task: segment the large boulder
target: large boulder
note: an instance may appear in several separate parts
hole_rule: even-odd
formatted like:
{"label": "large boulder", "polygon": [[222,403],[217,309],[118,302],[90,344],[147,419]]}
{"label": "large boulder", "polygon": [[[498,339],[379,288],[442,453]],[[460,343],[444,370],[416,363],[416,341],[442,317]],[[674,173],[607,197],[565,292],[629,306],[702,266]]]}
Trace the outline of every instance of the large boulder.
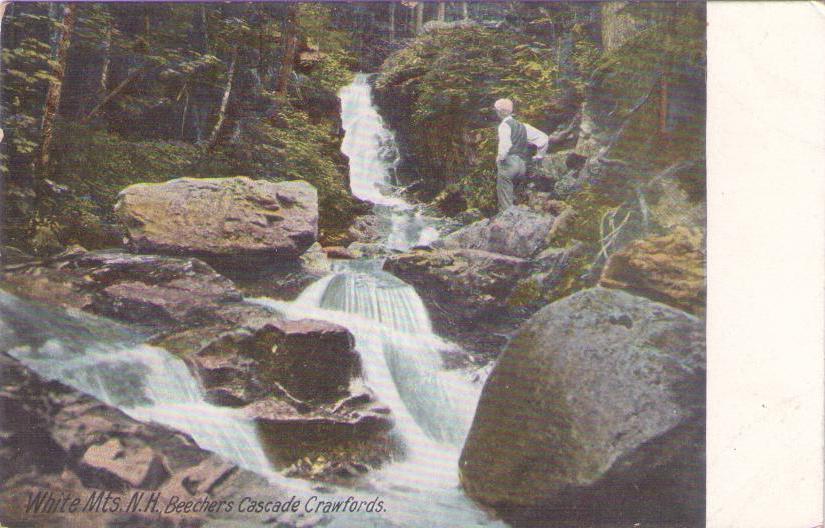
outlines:
{"label": "large boulder", "polygon": [[318,229],[318,200],[315,188],[303,181],[273,182],[242,177],[227,178],[182,178],[156,184],[143,183],[130,186],[121,191],[115,210],[128,232],[128,245],[134,252],[197,256],[221,265],[249,266],[278,259],[295,259],[316,241]]}
{"label": "large boulder", "polygon": [[491,218],[478,221],[447,235],[433,245],[434,247],[450,249],[470,249],[479,250],[522,258],[530,258],[548,246],[550,242],[549,236],[555,219],[552,215],[539,213],[524,206],[513,206]]}
{"label": "large boulder", "polygon": [[706,257],[703,240],[703,235],[700,231],[679,227],[667,234],[634,241],[609,257],[600,280],[600,285],[607,287],[624,289],[649,298],[681,308],[695,314],[703,314],[705,310],[706,288],[706,280],[705,269]]}
{"label": "large boulder", "polygon": [[354,349],[354,338],[345,327],[317,320],[283,320],[259,306],[239,303],[230,314],[227,308],[220,313],[226,318],[234,318],[237,323],[217,323],[211,326],[168,333],[154,339],[152,343],[161,346],[183,358],[201,380],[208,400],[216,404],[236,407],[258,424],[267,450],[278,466],[288,468],[291,475],[336,482],[355,476],[360,476],[360,472],[339,474],[342,467],[359,467],[364,471],[381,466],[395,454],[396,446],[390,435],[393,423],[389,410],[378,401],[362,380],[360,357]]}
{"label": "large boulder", "polygon": [[50,304],[76,308],[126,321],[154,326],[170,326],[184,324],[199,324],[213,320],[215,312],[227,305],[241,301],[241,294],[230,280],[217,273],[208,265],[197,259],[123,253],[119,251],[97,251],[87,252],[79,248],[45,265],[32,265],[4,275],[5,287],[21,296]]}
{"label": "large boulder", "polygon": [[[552,519],[591,522],[598,519],[614,522],[699,523],[704,512],[705,349],[703,321],[689,314],[622,291],[597,288],[582,291],[542,308],[521,327],[499,360],[486,383],[460,459],[460,475],[464,488],[472,498],[495,507],[510,519],[535,521],[535,526],[546,526]],[[621,515],[614,505],[622,504]]]}
{"label": "large boulder", "polygon": [[418,250],[388,257],[383,268],[414,287],[429,310],[435,330],[440,334],[450,338],[469,349],[491,357],[496,355],[507,339],[507,335],[515,326],[513,308],[510,298],[520,280],[528,275],[532,268],[531,262],[522,258],[472,249],[454,249],[450,250]]}
{"label": "large boulder", "polygon": [[361,375],[360,358],[354,348],[354,338],[346,328],[328,322],[312,320],[289,321],[270,317],[250,319],[218,336],[198,352],[196,361],[206,379],[207,387],[217,378],[222,378],[215,372],[218,364],[227,363],[226,368],[231,368],[239,363],[238,358],[247,358],[255,363],[255,374],[267,387],[277,384],[301,401],[330,402],[347,394],[352,379]]}

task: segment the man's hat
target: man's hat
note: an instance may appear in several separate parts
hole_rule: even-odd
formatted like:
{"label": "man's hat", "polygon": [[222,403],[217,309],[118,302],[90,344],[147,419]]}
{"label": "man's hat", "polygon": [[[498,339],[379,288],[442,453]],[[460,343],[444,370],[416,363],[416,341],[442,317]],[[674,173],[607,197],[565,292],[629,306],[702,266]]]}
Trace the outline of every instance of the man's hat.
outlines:
{"label": "man's hat", "polygon": [[510,99],[501,99],[497,100],[494,104],[494,108],[497,110],[509,113],[513,113],[513,103]]}

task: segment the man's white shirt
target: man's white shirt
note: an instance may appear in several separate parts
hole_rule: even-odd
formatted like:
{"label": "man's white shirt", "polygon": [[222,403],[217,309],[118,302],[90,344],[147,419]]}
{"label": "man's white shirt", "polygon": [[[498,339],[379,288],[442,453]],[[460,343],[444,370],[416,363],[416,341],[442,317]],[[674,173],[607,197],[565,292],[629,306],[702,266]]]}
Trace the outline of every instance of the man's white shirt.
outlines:
{"label": "man's white shirt", "polygon": [[[508,115],[500,124],[498,128],[498,148],[497,161],[503,161],[506,157],[512,145],[511,138],[511,128],[507,121],[514,118]],[[522,122],[526,130],[527,142],[537,147],[537,158],[541,158],[545,155],[549,145],[549,139],[548,135],[526,123]]]}

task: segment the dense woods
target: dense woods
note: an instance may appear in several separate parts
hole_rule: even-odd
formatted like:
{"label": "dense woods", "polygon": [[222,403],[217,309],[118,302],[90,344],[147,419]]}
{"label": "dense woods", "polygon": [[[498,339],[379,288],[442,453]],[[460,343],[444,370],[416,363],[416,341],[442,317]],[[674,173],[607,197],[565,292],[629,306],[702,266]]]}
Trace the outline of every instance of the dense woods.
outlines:
{"label": "dense woods", "polygon": [[3,34],[4,87],[2,97],[6,148],[3,155],[6,201],[5,235],[8,242],[38,252],[50,252],[61,245],[76,243],[92,248],[120,242],[111,214],[114,196],[123,186],[140,181],[161,181],[178,176],[246,175],[274,180],[303,178],[321,188],[324,211],[322,226],[332,232],[364,209],[350,196],[346,183],[346,162],[338,152],[339,133],[336,92],[358,67],[356,40],[345,22],[352,20],[349,6],[310,4],[144,4],[15,4],[6,11]]}
{"label": "dense woods", "polygon": [[[684,104],[689,92],[703,85],[703,8],[696,4],[626,4],[621,2],[566,4],[434,2],[368,4],[246,4],[214,5],[14,4],[4,20],[3,57],[4,70],[3,111],[6,134],[3,169],[7,177],[5,239],[34,252],[48,252],[74,242],[93,248],[116,244],[120,238],[111,215],[114,196],[126,183],[163,180],[179,176],[245,175],[275,180],[303,178],[321,189],[322,231],[331,241],[364,208],[348,192],[345,160],[338,152],[340,137],[336,92],[357,71],[379,70],[377,99],[398,135],[402,152],[401,181],[416,183],[420,198],[435,201],[451,215],[470,207],[492,212],[494,125],[490,104],[497,97],[512,97],[522,118],[543,130],[555,132],[553,150],[575,147],[583,107],[617,103],[628,116],[626,142],[637,136],[651,155],[684,151],[694,167],[701,167],[701,120]],[[704,188],[699,169],[681,179],[694,196]],[[648,172],[667,168],[669,160],[636,160]],[[579,139],[576,156],[589,156]],[[658,124],[647,131],[646,117]]]}

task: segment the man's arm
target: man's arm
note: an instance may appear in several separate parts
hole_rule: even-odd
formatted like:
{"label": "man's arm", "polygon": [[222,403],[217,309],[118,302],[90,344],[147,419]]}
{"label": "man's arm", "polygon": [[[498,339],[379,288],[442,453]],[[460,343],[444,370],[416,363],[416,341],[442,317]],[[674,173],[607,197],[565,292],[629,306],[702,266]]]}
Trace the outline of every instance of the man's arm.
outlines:
{"label": "man's arm", "polygon": [[537,147],[537,151],[536,158],[542,158],[545,156],[549,146],[549,138],[547,134],[526,123],[524,123],[527,135],[527,141]]}
{"label": "man's arm", "polygon": [[498,129],[498,151],[496,161],[503,161],[507,156],[512,145],[511,138],[511,131],[509,126],[503,120]]}

